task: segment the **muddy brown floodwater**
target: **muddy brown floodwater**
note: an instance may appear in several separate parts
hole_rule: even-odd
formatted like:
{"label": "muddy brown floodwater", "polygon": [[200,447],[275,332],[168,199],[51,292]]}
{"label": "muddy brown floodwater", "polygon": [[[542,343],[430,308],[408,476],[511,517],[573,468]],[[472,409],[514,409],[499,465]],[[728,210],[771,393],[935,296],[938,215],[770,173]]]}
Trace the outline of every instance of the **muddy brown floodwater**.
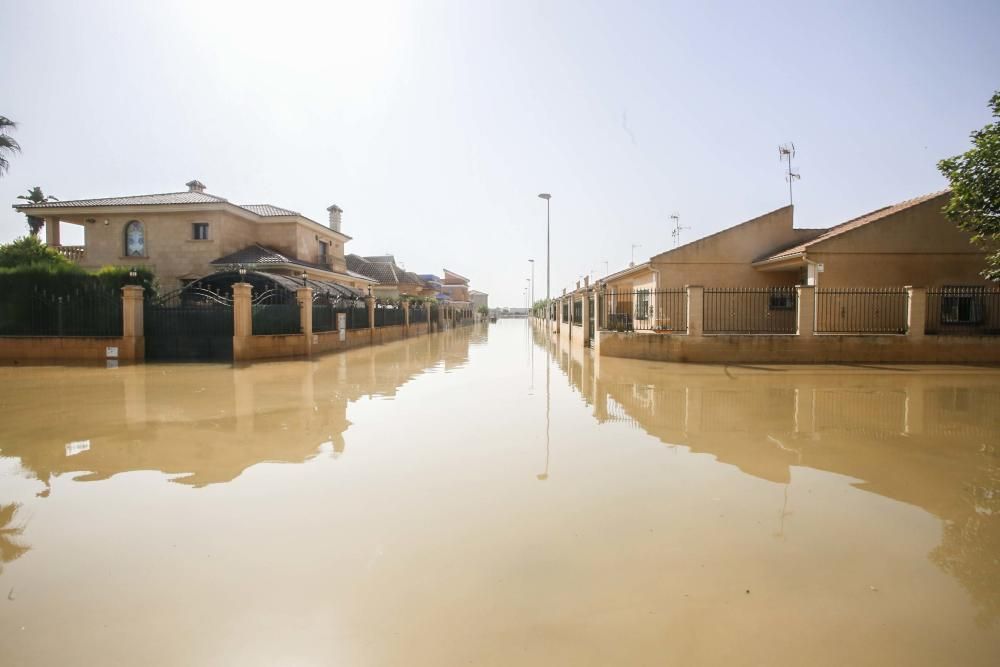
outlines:
{"label": "muddy brown floodwater", "polygon": [[688,366],[606,359],[559,347],[521,321],[501,322],[308,361],[267,363],[241,368],[219,365],[0,368],[0,665],[20,665],[888,665],[1000,665],[1000,370],[987,368]]}

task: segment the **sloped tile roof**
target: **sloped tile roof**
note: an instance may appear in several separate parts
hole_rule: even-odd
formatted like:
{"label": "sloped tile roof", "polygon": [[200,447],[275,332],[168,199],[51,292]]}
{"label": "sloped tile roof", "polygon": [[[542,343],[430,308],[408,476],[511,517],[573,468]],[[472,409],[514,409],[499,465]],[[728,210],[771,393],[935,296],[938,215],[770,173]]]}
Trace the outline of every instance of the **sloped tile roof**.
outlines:
{"label": "sloped tile roof", "polygon": [[239,207],[263,217],[294,216],[301,215],[297,212],[286,209],[269,204],[244,204]]}
{"label": "sloped tile roof", "polygon": [[331,272],[335,272],[330,266],[308,262],[287,256],[277,251],[257,244],[255,244],[211,261],[212,265],[256,265],[261,266],[289,264]]}
{"label": "sloped tile roof", "polygon": [[366,258],[354,254],[350,254],[345,257],[348,269],[373,279],[377,280],[380,284],[389,285],[398,284],[399,281],[392,264],[384,262],[376,262],[370,261]]}
{"label": "sloped tile roof", "polygon": [[37,204],[28,203],[15,205],[15,208],[62,208],[85,207],[162,205],[227,203],[227,200],[221,197],[200,192],[185,191],[183,192],[129,196],[75,200],[53,201]]}
{"label": "sloped tile roof", "polygon": [[907,209],[948,194],[950,190],[946,189],[875,210],[841,224],[830,228],[811,240],[779,251],[769,256],[757,260],[757,262],[770,262],[793,257],[802,254],[814,245],[857,229],[864,226],[878,221]]}
{"label": "sloped tile roof", "polygon": [[389,263],[395,265],[397,264],[393,255],[384,255],[382,256],[366,256],[363,258],[370,262],[383,263]]}

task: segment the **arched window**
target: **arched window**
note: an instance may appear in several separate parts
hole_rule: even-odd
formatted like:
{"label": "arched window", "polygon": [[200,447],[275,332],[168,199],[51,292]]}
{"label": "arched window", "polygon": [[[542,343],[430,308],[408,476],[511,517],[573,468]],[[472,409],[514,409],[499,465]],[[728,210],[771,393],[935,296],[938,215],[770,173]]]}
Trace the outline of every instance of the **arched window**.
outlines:
{"label": "arched window", "polygon": [[142,257],[146,256],[144,227],[140,221],[133,220],[126,225],[124,243],[126,256],[138,256]]}

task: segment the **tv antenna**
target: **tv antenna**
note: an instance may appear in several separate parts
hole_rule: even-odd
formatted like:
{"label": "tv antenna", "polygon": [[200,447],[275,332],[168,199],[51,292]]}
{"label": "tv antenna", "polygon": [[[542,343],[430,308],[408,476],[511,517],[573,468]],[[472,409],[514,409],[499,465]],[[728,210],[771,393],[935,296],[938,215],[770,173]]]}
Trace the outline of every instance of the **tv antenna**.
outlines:
{"label": "tv antenna", "polygon": [[630,267],[635,265],[634,258],[634,253],[635,249],[641,247],[641,244],[632,244],[631,247],[631,256]]}
{"label": "tv antenna", "polygon": [[796,150],[793,142],[778,146],[779,154],[779,161],[787,161],[787,167],[786,180],[789,185],[789,191],[790,205],[794,204],[793,203],[792,187],[793,181],[801,179],[801,175],[792,169],[792,160],[796,154]]}
{"label": "tv antenna", "polygon": [[673,212],[669,217],[673,223],[674,227],[671,232],[675,248],[680,245],[681,234],[683,230],[690,229],[689,227],[681,226],[679,220],[679,214]]}

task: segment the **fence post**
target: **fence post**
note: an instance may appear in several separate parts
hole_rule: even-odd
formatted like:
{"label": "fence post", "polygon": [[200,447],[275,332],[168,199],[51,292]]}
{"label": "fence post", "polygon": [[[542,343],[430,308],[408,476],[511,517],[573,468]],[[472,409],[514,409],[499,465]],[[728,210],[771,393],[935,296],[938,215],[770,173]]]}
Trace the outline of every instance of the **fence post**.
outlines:
{"label": "fence post", "polygon": [[375,320],[375,299],[370,293],[365,299],[367,308],[369,333],[370,335],[369,344],[374,344]]}
{"label": "fence post", "polygon": [[815,290],[814,286],[796,285],[797,299],[797,336],[809,337],[813,336],[815,332]]}
{"label": "fence post", "polygon": [[409,336],[410,322],[410,301],[404,301],[402,305],[404,313],[404,336],[407,337]]}
{"label": "fence post", "polygon": [[233,295],[233,361],[242,361],[249,358],[249,347],[252,334],[252,309],[251,298],[252,286],[248,283],[236,283],[232,285]]}
{"label": "fence post", "polygon": [[589,333],[590,301],[592,294],[589,284],[589,276],[584,278],[583,297],[581,312],[581,321],[583,334],[582,346],[589,347]]}
{"label": "fence post", "polygon": [[703,336],[704,330],[703,322],[704,318],[704,288],[701,286],[690,286],[686,286],[688,314],[687,319],[687,335],[699,337]]}
{"label": "fence post", "polygon": [[908,297],[907,322],[907,336],[911,338],[923,338],[925,334],[927,299],[927,288],[921,287],[906,286]]}
{"label": "fence post", "polygon": [[300,325],[302,333],[304,336],[304,353],[308,358],[311,354],[313,327],[313,319],[312,298],[313,290],[309,287],[301,287],[296,290],[297,301],[298,301],[300,312]]}
{"label": "fence post", "polygon": [[136,285],[124,285],[122,289],[123,344],[128,350],[124,358],[134,360],[144,359],[143,287]]}

